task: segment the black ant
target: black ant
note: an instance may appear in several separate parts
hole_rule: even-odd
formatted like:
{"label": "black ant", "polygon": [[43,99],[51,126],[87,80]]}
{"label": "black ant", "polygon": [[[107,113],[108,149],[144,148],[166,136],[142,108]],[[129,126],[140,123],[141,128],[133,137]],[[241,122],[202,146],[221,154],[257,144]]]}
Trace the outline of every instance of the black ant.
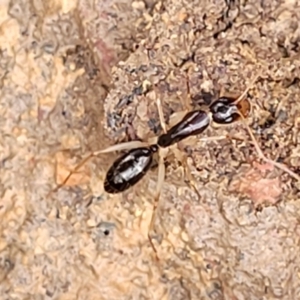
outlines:
{"label": "black ant", "polygon": [[[219,125],[232,124],[240,119],[240,113],[242,112],[241,101],[238,106],[235,102],[236,98],[222,97],[217,100],[209,107],[210,113],[203,110],[195,110],[187,113],[181,121],[180,121],[163,134],[157,138],[156,144],[134,148],[124,154],[115,161],[108,171],[104,183],[104,187],[105,191],[112,194],[122,192],[134,185],[142,179],[149,169],[152,163],[153,155],[159,151],[160,148],[165,149],[189,137],[199,135],[210,125],[211,121]],[[243,103],[246,108],[243,112],[244,117],[246,117],[250,108],[249,102],[244,99],[247,103]],[[137,145],[135,141],[126,144],[134,147]],[[160,109],[160,103],[157,103],[159,111]],[[119,144],[116,146],[126,145],[125,144]],[[112,148],[107,148],[105,151]]]}
{"label": "black ant", "polygon": [[[182,119],[167,131],[161,104],[159,97],[156,101],[161,125],[164,133],[158,137],[151,138],[148,142],[134,141],[114,145],[102,150],[93,152],[88,156],[79,164],[75,168],[55,190],[57,190],[66,183],[73,173],[75,172],[92,157],[96,156],[103,153],[107,153],[115,151],[129,150],[116,160],[112,165],[107,172],[104,184],[105,191],[112,194],[120,193],[130,188],[142,179],[150,168],[152,163],[154,154],[158,154],[158,175],[156,191],[153,206],[153,211],[149,227],[148,236],[151,245],[157,257],[157,252],[151,238],[150,233],[153,226],[155,213],[165,177],[165,166],[164,162],[170,149],[183,163],[187,178],[189,183],[200,197],[196,188],[185,157],[178,148],[171,147],[179,142],[189,137],[199,135],[211,124],[218,125],[228,125],[236,122],[242,120],[245,125],[258,154],[261,159],[288,173],[292,177],[300,181],[300,176],[289,170],[286,166],[267,158],[262,152],[251,130],[245,120],[251,112],[251,104],[245,97],[249,90],[260,76],[258,74],[238,98],[230,97],[220,97],[209,106],[208,111],[198,109],[186,113]],[[211,140],[219,140],[229,138],[228,136],[218,136],[220,137],[200,138],[204,141]]]}

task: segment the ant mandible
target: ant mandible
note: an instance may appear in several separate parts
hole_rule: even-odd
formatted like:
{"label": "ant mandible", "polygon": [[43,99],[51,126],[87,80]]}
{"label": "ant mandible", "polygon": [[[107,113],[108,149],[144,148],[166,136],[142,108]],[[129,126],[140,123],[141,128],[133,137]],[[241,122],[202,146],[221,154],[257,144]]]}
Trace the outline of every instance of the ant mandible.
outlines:
{"label": "ant mandible", "polygon": [[[127,150],[129,151],[117,158],[107,172],[104,182],[104,187],[105,191],[111,194],[121,193],[138,183],[146,174],[152,164],[154,154],[158,154],[158,177],[153,206],[153,210],[148,232],[148,238],[158,260],[157,252],[150,235],[152,229],[154,224],[155,214],[158,204],[160,195],[165,178],[165,159],[168,155],[169,151],[173,152],[176,158],[182,160],[188,181],[199,197],[192,175],[187,164],[187,157],[183,155],[179,149],[175,147],[177,143],[189,137],[199,135],[212,124],[219,125],[228,125],[241,120],[244,124],[250,136],[259,157],[266,162],[272,164],[276,167],[287,173],[300,182],[300,176],[293,172],[284,165],[267,158],[263,153],[258,144],[250,128],[246,122],[247,117],[251,111],[251,104],[245,97],[248,92],[252,87],[260,76],[260,73],[252,81],[238,98],[226,97],[220,97],[210,105],[208,111],[198,109],[186,113],[178,123],[167,130],[163,114],[161,102],[158,97],[156,101],[161,126],[164,133],[157,137],[150,138],[148,142],[134,141],[127,142],[114,145],[102,150],[93,152],[89,155],[73,169],[61,184],[57,186],[56,190],[65,185],[69,178],[82,166],[91,158],[100,154],[116,151]],[[221,140],[229,136],[218,136],[220,137],[203,138],[199,139],[204,141],[211,140]]]}

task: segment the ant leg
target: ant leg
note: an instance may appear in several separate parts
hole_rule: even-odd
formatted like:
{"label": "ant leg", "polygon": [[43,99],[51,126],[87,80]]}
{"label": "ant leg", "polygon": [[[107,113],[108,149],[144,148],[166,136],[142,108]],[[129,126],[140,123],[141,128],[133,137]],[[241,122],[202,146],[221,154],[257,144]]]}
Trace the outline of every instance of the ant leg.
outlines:
{"label": "ant leg", "polygon": [[258,143],[253,133],[242,114],[240,114],[245,127],[247,130],[252,140],[254,146],[258,155],[261,159],[267,163],[269,163],[281,170],[285,172],[295,179],[300,182],[300,176],[294,172],[292,171],[286,166],[285,165],[268,158],[265,155],[262,151],[258,144]]}
{"label": "ant leg", "polygon": [[246,139],[242,138],[229,134],[225,135],[215,136],[199,138],[198,141],[204,142],[217,141],[227,139],[231,140],[246,141],[244,140]]}
{"label": "ant leg", "polygon": [[[170,128],[182,120],[187,113],[192,110],[192,106],[190,105],[189,101],[191,97],[190,95],[190,91],[189,82],[188,84],[189,79],[186,71],[186,93],[188,95],[184,97],[184,101],[181,96],[180,99],[183,109],[182,111],[177,111],[170,116],[168,124]],[[163,114],[162,113],[160,99],[157,100],[157,105],[158,105],[161,123],[162,123],[163,118]],[[163,132],[166,133],[166,131]]]}
{"label": "ant leg", "polygon": [[221,140],[226,139],[230,139],[230,136],[228,135],[222,135],[220,136],[214,136],[201,138],[197,139],[202,142],[218,141]]}
{"label": "ant leg", "polygon": [[185,108],[187,111],[191,111],[193,109],[191,103],[188,101],[191,101],[191,94],[189,82],[190,80],[188,72],[188,70],[186,70],[186,88],[187,94],[185,98],[184,103]]}
{"label": "ant leg", "polygon": [[253,86],[257,80],[257,79],[261,77],[261,75],[262,71],[258,73],[253,79],[243,92],[233,103],[237,104],[238,103],[245,97],[248,92]]}
{"label": "ant leg", "polygon": [[72,175],[73,174],[83,166],[88,160],[94,156],[94,153],[92,153],[84,159],[72,170],[69,173],[63,181],[63,182],[59,184],[51,191],[49,195],[52,193],[56,192],[62,187],[65,185]]}
{"label": "ant leg", "polygon": [[160,98],[157,98],[156,102],[159,116],[160,122],[160,124],[162,128],[164,133],[166,133],[167,132],[165,119],[164,116],[161,102]]}
{"label": "ant leg", "polygon": [[196,186],[196,181],[192,173],[191,172],[190,168],[188,164],[188,157],[185,157],[182,161],[184,168],[185,175],[187,176],[187,182],[188,186],[192,187],[192,188],[197,195],[200,202],[201,196]]}
{"label": "ant leg", "polygon": [[97,151],[93,152],[93,156],[96,156],[103,153],[108,153],[116,151],[126,150],[130,150],[136,148],[149,146],[149,144],[144,142],[138,141],[129,141],[131,142],[126,142],[110,146],[109,147],[102,150]]}
{"label": "ant leg", "polygon": [[196,183],[196,181],[192,173],[188,164],[188,156],[184,154],[181,150],[174,148],[176,149],[172,149],[173,152],[177,160],[180,161],[184,169],[184,173],[186,177],[185,180],[185,181],[190,188],[194,190],[194,191],[197,195],[200,202],[201,196],[198,190],[197,189],[195,181]]}
{"label": "ant leg", "polygon": [[[259,157],[267,163],[269,163],[285,172],[298,181],[300,181],[300,176],[294,172],[292,171],[286,166],[271,159],[268,159],[264,154],[259,146],[257,141],[252,132],[252,131],[247,123],[245,118],[242,113],[238,113],[240,115],[244,125],[251,138],[253,144]],[[246,95],[249,90],[254,84],[259,77],[261,77],[261,72],[259,72],[254,78],[245,90],[235,102],[236,103],[240,102]]]}
{"label": "ant leg", "polygon": [[159,98],[160,93],[156,87],[154,87],[155,92],[157,97],[156,99],[156,103],[159,116],[160,124],[162,128],[164,133],[168,132],[167,131],[166,122],[164,116],[162,105],[160,97]]}
{"label": "ant leg", "polygon": [[164,181],[165,177],[165,170],[164,159],[164,155],[160,155],[158,169],[158,177],[155,195],[153,206],[153,209],[150,223],[148,233],[148,238],[152,248],[153,248],[154,251],[156,256],[156,259],[159,260],[157,253],[157,251],[153,243],[150,233],[153,230],[155,217],[156,211],[159,201],[160,195]]}

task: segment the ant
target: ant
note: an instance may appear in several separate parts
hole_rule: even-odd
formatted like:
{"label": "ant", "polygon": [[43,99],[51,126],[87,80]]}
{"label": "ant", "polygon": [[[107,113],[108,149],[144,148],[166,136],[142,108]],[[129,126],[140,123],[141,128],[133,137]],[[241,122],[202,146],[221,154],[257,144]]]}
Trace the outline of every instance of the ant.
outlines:
{"label": "ant", "polygon": [[[155,214],[158,204],[160,195],[165,178],[165,159],[170,151],[174,152],[175,157],[183,162],[184,167],[188,181],[199,197],[192,175],[187,164],[187,159],[178,148],[172,147],[177,143],[189,137],[198,135],[211,125],[215,125],[219,126],[232,124],[238,121],[243,122],[251,138],[259,157],[266,162],[270,163],[288,174],[300,182],[300,176],[293,172],[284,165],[267,158],[263,153],[258,144],[249,126],[246,122],[246,119],[251,112],[251,104],[245,96],[261,75],[257,75],[238,98],[222,96],[209,105],[208,111],[199,109],[190,111],[185,114],[183,118],[168,130],[166,129],[166,125],[163,114],[161,102],[158,97],[156,102],[161,126],[163,130],[163,134],[157,137],[151,138],[148,142],[134,141],[127,142],[114,145],[102,150],[93,152],[74,168],[65,179],[55,190],[57,190],[65,184],[74,172],[75,172],[91,158],[103,153],[109,153],[115,151],[128,150],[128,152],[117,158],[107,172],[104,182],[104,187],[105,191],[111,194],[121,193],[138,183],[146,174],[152,164],[154,154],[158,154],[158,177],[153,206],[153,211],[149,227],[148,238],[158,260],[157,252],[150,235],[154,224]],[[233,137],[225,136],[201,138],[202,141],[212,140],[219,140],[227,138],[233,139]]]}
{"label": "ant", "polygon": [[[240,119],[240,112],[245,117],[248,115],[250,107],[249,102],[244,99],[243,107],[239,104],[235,103],[236,98],[224,97],[220,97],[209,107],[210,113],[203,110],[194,110],[188,113],[175,125],[158,137],[156,143],[146,146],[134,148],[124,154],[115,161],[106,173],[106,177],[104,183],[104,188],[106,192],[113,194],[125,191],[138,182],[144,177],[151,166],[153,159],[153,155],[161,149],[166,149],[183,140],[189,137],[199,135],[209,126],[212,121],[219,125],[232,124]],[[134,140],[133,142],[118,144],[117,146],[129,145],[127,149],[132,146],[134,147],[138,144]],[[158,100],[157,105],[160,115],[162,114],[160,100]],[[101,151],[102,154],[107,151],[111,151],[111,147]],[[163,156],[160,153],[160,158]],[[217,137],[219,139],[224,137]]]}

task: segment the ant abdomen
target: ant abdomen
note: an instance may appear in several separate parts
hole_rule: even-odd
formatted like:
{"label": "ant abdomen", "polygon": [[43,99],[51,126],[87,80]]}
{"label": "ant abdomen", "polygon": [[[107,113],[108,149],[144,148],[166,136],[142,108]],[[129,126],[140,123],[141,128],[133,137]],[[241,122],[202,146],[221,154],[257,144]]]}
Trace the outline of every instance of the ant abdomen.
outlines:
{"label": "ant abdomen", "polygon": [[128,152],[124,154],[115,161],[108,171],[104,183],[104,188],[106,192],[113,194],[122,192],[134,185],[142,179],[147,172],[151,166],[153,158],[153,153],[155,153],[158,149],[157,145],[153,145],[149,147],[144,147],[133,149]]}

